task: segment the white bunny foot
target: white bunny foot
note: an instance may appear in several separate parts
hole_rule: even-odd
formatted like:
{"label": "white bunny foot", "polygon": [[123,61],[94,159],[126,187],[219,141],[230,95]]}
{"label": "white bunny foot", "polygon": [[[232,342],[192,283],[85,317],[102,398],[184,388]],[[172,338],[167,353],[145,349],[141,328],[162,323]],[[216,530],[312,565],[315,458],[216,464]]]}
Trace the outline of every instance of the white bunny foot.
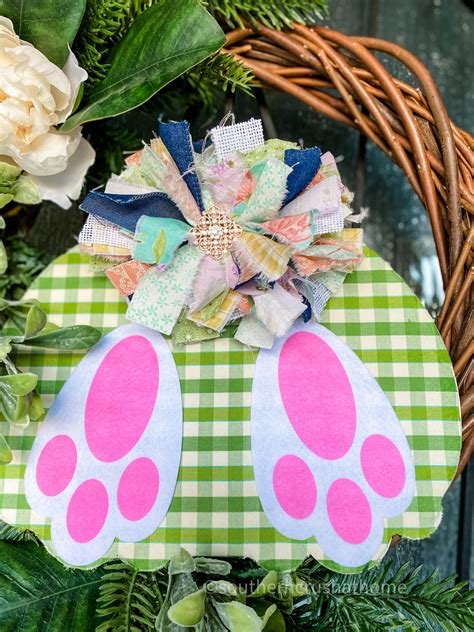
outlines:
{"label": "white bunny foot", "polygon": [[25,478],[25,491],[28,502],[35,512],[51,517],[52,544],[56,553],[67,563],[78,566],[89,564],[99,560],[111,546],[115,537],[127,542],[139,541],[150,535],[161,523],[167,512],[174,493],[180,462],[182,442],[182,405],[179,378],[172,355],[164,339],[159,333],[137,325],[124,325],[106,336],[89,352],[75,369],[54,402],[36,438],[28,461]]}
{"label": "white bunny foot", "polygon": [[271,350],[260,350],[253,379],[251,426],[252,457],[256,483],[264,510],[271,524],[287,537],[300,540],[315,536],[325,555],[341,565],[357,567],[371,560],[383,540],[384,519],[400,514],[408,507],[413,497],[415,481],[412,455],[404,432],[388,400],[374,378],[347,345],[320,324],[296,325],[284,339],[277,341]]}

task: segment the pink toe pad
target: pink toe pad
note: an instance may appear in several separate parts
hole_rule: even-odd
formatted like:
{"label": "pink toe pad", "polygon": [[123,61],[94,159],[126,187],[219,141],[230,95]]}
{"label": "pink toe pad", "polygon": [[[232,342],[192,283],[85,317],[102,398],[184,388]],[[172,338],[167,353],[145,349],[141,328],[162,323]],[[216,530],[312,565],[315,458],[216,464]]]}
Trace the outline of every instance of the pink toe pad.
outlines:
{"label": "pink toe pad", "polygon": [[367,437],[362,446],[360,458],[362,470],[367,481],[374,491],[381,496],[387,498],[393,498],[399,495],[403,489],[406,478],[406,473],[403,459],[398,449],[392,441],[382,435],[375,434]]}
{"label": "pink toe pad", "polygon": [[68,506],[66,520],[67,524],[67,528],[72,539],[79,543],[84,543],[88,542],[97,536],[101,530],[105,522],[108,511],[108,497],[107,492],[104,486],[100,481],[93,479],[89,479],[81,484],[75,491]]}
{"label": "pink toe pad", "polygon": [[305,519],[312,514],[316,505],[317,497],[317,490],[313,475],[310,469],[302,459],[293,455],[285,455],[278,460],[275,466],[273,474],[273,485],[276,497],[283,510],[291,517],[300,520]]}
{"label": "pink toe pad", "polygon": [[359,544],[365,541],[369,535],[372,524],[372,518],[370,506],[364,493],[356,483],[346,478],[340,478],[333,482],[329,489],[327,496],[327,510],[330,521],[335,531],[342,539],[351,544]]}
{"label": "pink toe pad", "polygon": [[36,477],[38,486],[42,493],[48,496],[54,496],[64,491],[70,482],[75,472],[77,461],[77,450],[74,442],[68,435],[57,435],[45,445],[38,459],[36,470]]}
{"label": "pink toe pad", "polygon": [[151,509],[158,495],[159,487],[159,473],[156,466],[150,459],[142,457],[131,462],[124,471],[119,482],[117,496],[117,500],[119,509],[124,518],[131,521],[136,521],[145,517]]}

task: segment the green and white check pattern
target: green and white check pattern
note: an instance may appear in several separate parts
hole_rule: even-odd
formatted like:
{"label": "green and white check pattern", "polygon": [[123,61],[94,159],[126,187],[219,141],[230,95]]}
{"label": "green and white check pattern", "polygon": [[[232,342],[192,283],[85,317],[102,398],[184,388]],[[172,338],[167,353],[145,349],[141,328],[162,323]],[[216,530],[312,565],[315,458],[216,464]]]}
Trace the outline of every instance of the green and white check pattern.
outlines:
{"label": "green and white check pattern", "polygon": [[[161,566],[181,544],[196,556],[249,556],[269,568],[292,569],[310,553],[321,560],[323,553],[314,540],[299,542],[286,539],[269,524],[260,505],[254,480],[250,448],[250,406],[253,370],[257,353],[228,336],[173,350],[180,375],[184,413],[183,453],[176,492],[165,521],[147,540],[137,543],[115,542],[107,557],[132,560],[138,568],[149,569]],[[433,532],[441,518],[441,500],[456,470],[461,445],[459,400],[450,360],[431,318],[407,286],[389,266],[371,251],[366,250],[366,257],[359,270],[349,275],[340,292],[331,299],[324,313],[324,324],[352,348],[376,378],[391,402],[403,426],[414,454],[417,482],[416,495],[408,511],[386,522],[385,543],[378,556],[383,555],[392,533],[422,539]],[[59,325],[90,324],[108,332],[125,322],[126,305],[104,275],[92,272],[85,257],[74,249],[56,260],[34,283],[27,296],[36,298],[48,309],[50,320]],[[23,477],[27,460],[37,429],[36,422],[24,430],[0,424],[0,431],[8,434],[14,457],[12,464],[0,467],[0,517],[8,523],[31,528],[49,545],[50,531],[47,519],[30,511],[23,493]],[[30,349],[17,355],[18,366],[39,375],[39,388],[47,408],[84,354]]]}

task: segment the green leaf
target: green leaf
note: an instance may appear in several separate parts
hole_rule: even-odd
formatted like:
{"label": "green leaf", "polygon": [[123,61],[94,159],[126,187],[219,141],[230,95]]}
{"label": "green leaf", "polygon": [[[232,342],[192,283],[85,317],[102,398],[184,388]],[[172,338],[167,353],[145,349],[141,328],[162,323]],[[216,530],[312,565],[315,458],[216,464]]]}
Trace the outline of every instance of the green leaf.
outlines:
{"label": "green leaf", "polygon": [[96,632],[110,632],[110,630],[136,632],[140,630],[153,630],[156,618],[163,600],[163,593],[166,589],[166,573],[165,568],[155,572],[139,572],[129,565],[117,560],[106,565],[100,589],[100,595],[97,601],[97,613],[104,621],[96,628]]}
{"label": "green leaf", "polygon": [[37,381],[38,379],[36,375],[32,373],[16,373],[18,374],[0,376],[0,387],[2,386],[7,389],[13,394],[19,396],[27,395],[36,388]]}
{"label": "green leaf", "polygon": [[0,15],[10,18],[14,25],[16,33],[23,39],[29,42],[38,49],[52,62],[62,68],[66,61],[69,53],[68,45],[72,45],[82,20],[86,5],[86,0],[33,0],[0,0]]}
{"label": "green leaf", "polygon": [[33,542],[25,542],[17,543],[0,541],[0,628],[4,632],[30,632],[44,630],[54,632],[91,630],[95,628],[95,611],[98,589],[104,570],[100,568],[93,571],[86,571],[65,568],[61,563],[49,555],[44,548]]}
{"label": "green leaf", "polygon": [[8,390],[2,389],[0,396],[0,409],[5,418],[10,422],[21,426],[25,426],[25,418],[27,417],[29,408],[30,402],[26,396],[16,396]]}
{"label": "green leaf", "polygon": [[26,318],[24,334],[26,339],[37,335],[44,327],[46,325],[47,319],[46,315],[43,309],[38,305],[34,303],[29,310]]}
{"label": "green leaf", "polygon": [[31,402],[29,412],[29,416],[31,420],[36,421],[40,420],[45,414],[45,410],[42,404],[41,398],[38,392],[35,390],[31,395]]}
{"label": "green leaf", "polygon": [[253,608],[236,601],[225,603],[221,603],[215,602],[214,604],[223,622],[231,632],[260,632],[262,629],[262,621]]}
{"label": "green leaf", "polygon": [[286,632],[286,624],[283,615],[280,610],[276,609],[275,610],[268,619],[264,625],[264,632]]}
{"label": "green leaf", "polygon": [[192,573],[196,568],[195,563],[193,557],[189,554],[187,550],[181,547],[173,556],[170,561],[168,572],[170,576],[183,573]]}
{"label": "green leaf", "polygon": [[205,584],[205,589],[208,594],[219,594],[234,598],[239,599],[240,595],[239,592],[239,588],[234,584],[228,581],[224,580],[220,580],[216,581],[210,581]]}
{"label": "green leaf", "polygon": [[88,325],[76,325],[67,327],[34,337],[28,339],[27,344],[30,346],[53,349],[70,350],[78,350],[87,349],[96,344],[101,337],[100,331]]}
{"label": "green leaf", "polygon": [[7,269],[8,265],[8,260],[6,252],[5,247],[2,241],[0,241],[0,274],[4,274]]}
{"label": "green leaf", "polygon": [[262,621],[262,629],[265,629],[271,618],[275,613],[277,611],[277,607],[275,604],[271,604],[266,610],[263,616]]}
{"label": "green leaf", "polygon": [[84,107],[68,119],[62,127],[62,131],[68,131],[88,121],[114,116],[129,111],[145,102],[166,85],[222,47],[225,42],[224,33],[212,16],[205,10],[197,0],[163,0],[157,4],[152,6],[137,17],[123,39],[115,46],[109,59],[110,68],[105,79],[93,88]]}
{"label": "green leaf", "polygon": [[168,612],[168,616],[171,621],[177,625],[180,625],[184,627],[198,625],[203,619],[205,611],[205,591],[202,589],[199,590],[184,597],[184,598],[172,605]]}
{"label": "green leaf", "polygon": [[197,572],[206,574],[219,575],[228,575],[232,570],[232,565],[228,562],[224,560],[218,560],[209,558],[201,557],[195,557],[194,560]]}
{"label": "green leaf", "polygon": [[4,436],[0,433],[0,464],[7,464],[11,462],[12,458],[12,453]]}
{"label": "green leaf", "polygon": [[0,362],[4,360],[10,352],[11,351],[11,347],[10,343],[11,341],[11,337],[9,336],[0,336]]}
{"label": "green leaf", "polygon": [[153,254],[155,258],[156,263],[159,263],[162,257],[166,247],[166,234],[162,228],[160,232],[153,244]]}
{"label": "green leaf", "polygon": [[267,573],[258,586],[249,596],[249,598],[260,598],[265,596],[276,591],[278,584],[278,576],[276,571],[271,571]]}
{"label": "green leaf", "polygon": [[29,176],[21,175],[13,187],[13,195],[16,202],[23,204],[37,204],[41,202],[41,194],[35,182]]}

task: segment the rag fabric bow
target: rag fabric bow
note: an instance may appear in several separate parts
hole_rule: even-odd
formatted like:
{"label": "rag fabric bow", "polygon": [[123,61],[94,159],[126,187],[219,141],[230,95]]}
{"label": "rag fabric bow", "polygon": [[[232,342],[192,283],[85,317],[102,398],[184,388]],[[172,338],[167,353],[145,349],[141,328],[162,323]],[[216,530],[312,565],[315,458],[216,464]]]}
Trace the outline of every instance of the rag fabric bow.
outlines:
{"label": "rag fabric bow", "polygon": [[229,323],[240,320],[234,336],[244,344],[270,348],[276,336],[284,336],[298,317],[318,319],[328,299],[339,289],[345,277],[362,259],[362,230],[344,227],[352,212],[349,206],[352,197],[342,183],[333,156],[327,152],[321,158],[319,148],[299,149],[294,144],[272,140],[245,153],[235,151],[220,160],[214,144],[195,153],[186,123],[171,123],[160,126],[160,136],[128,159],[125,170],[108,182],[104,192],[90,192],[80,207],[90,214],[80,237],[81,248],[90,254],[94,265],[104,270],[117,289],[130,298],[127,314],[129,319],[171,336],[178,344],[218,337]]}

